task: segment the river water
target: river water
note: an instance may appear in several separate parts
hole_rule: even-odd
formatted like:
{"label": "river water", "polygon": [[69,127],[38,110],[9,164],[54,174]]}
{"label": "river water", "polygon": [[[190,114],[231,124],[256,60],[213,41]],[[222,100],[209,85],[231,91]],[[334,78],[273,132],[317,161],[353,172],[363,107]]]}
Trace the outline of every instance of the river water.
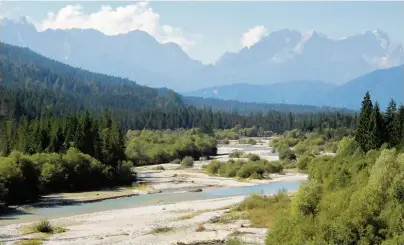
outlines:
{"label": "river water", "polygon": [[5,216],[0,216],[0,225],[38,220],[45,218],[53,218],[69,216],[90,213],[115,209],[120,209],[152,205],[165,204],[183,201],[199,200],[226,197],[238,196],[254,194],[272,194],[276,193],[280,190],[284,189],[288,191],[297,190],[301,181],[287,181],[285,182],[277,182],[253,186],[235,187],[220,188],[206,189],[201,192],[165,193],[153,194],[114,199],[106,200],[98,202],[47,207],[40,208],[29,210],[22,212],[11,213]]}
{"label": "river water", "polygon": [[[0,226],[5,224],[27,222],[39,220],[45,218],[53,218],[70,216],[103,211],[153,205],[165,204],[186,201],[210,199],[214,198],[238,196],[257,194],[273,194],[283,189],[287,191],[297,190],[301,181],[283,181],[253,186],[217,188],[205,189],[201,192],[162,193],[137,196],[100,201],[100,202],[65,205],[39,208],[23,211],[14,212],[4,216],[0,216]],[[272,156],[277,154],[269,151],[267,146],[262,146],[239,145],[235,146],[227,146],[227,153],[235,149],[246,151],[263,151],[262,155]]]}

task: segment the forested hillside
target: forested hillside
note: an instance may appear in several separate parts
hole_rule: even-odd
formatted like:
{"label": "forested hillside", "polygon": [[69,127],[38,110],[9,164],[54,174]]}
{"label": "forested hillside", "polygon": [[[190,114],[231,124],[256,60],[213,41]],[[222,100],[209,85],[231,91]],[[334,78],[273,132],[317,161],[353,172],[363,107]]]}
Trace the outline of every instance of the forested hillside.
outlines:
{"label": "forested hillside", "polygon": [[[159,91],[155,89],[138,85],[134,82],[129,80],[95,73],[72,67],[49,59],[39,55],[27,49],[1,43],[0,70],[2,84],[14,88],[22,88],[44,93],[52,94],[58,98],[61,96],[68,96],[70,103],[80,107],[81,106],[95,110],[103,110],[103,108],[108,108],[118,110],[142,110],[151,109],[162,107],[166,108],[180,106],[182,103],[179,96],[174,92],[170,90]],[[56,111],[65,111],[63,107]]]}
{"label": "forested hillside", "polygon": [[[2,44],[0,69],[2,85],[0,85],[0,93],[4,95],[0,102],[3,116],[18,119],[22,114],[32,118],[42,115],[53,115],[66,116],[70,113],[87,109],[100,115],[107,108],[110,112],[112,118],[118,121],[124,129],[165,129],[198,127],[207,129],[218,128],[232,128],[238,125],[249,127],[259,124],[266,130],[279,132],[296,127],[307,129],[316,128],[326,124],[332,127],[353,127],[355,122],[354,115],[337,110],[323,110],[310,107],[289,106],[267,107],[260,107],[265,113],[252,109],[252,105],[241,105],[238,113],[225,108],[231,107],[233,102],[218,102],[219,104],[228,103],[227,106],[217,106],[213,103],[198,102],[192,104],[199,107],[205,103],[204,109],[198,109],[193,106],[184,105],[180,95],[168,89],[156,89],[140,86],[130,80],[98,74],[71,67],[36,54],[28,49]],[[213,106],[217,111],[209,110]]]}

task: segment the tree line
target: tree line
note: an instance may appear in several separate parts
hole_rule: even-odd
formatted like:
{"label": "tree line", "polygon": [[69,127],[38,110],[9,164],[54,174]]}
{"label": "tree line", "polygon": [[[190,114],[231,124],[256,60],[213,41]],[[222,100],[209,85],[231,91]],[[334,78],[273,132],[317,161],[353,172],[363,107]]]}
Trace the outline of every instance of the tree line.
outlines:
{"label": "tree line", "polygon": [[135,177],[131,171],[132,163],[125,160],[125,142],[124,135],[117,122],[112,120],[107,110],[103,117],[94,117],[86,110],[85,112],[63,117],[44,116],[30,120],[24,115],[18,120],[8,120],[2,123],[0,134],[0,189],[0,203],[11,204],[18,204],[37,200],[40,195],[55,192],[90,190],[108,186],[133,184]]}
{"label": "tree line", "polygon": [[367,92],[362,102],[362,106],[360,112],[356,129],[355,139],[364,151],[366,152],[373,149],[379,149],[384,143],[390,148],[397,147],[402,147],[404,142],[404,106],[400,105],[397,109],[396,101],[391,100],[385,112],[381,112],[378,102],[373,103],[369,92]]}

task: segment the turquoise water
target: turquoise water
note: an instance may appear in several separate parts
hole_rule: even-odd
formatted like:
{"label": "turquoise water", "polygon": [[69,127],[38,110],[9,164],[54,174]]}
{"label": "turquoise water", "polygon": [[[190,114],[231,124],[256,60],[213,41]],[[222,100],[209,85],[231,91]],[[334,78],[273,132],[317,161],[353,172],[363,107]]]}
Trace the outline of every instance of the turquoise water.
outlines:
{"label": "turquoise water", "polygon": [[45,218],[52,218],[68,216],[117,209],[127,208],[151,205],[164,204],[182,201],[199,200],[222,197],[227,197],[254,194],[272,194],[277,192],[282,189],[289,190],[296,190],[301,182],[302,181],[295,181],[293,182],[278,182],[254,186],[209,189],[207,189],[202,192],[196,193],[191,192],[179,193],[166,193],[154,194],[107,200],[93,203],[89,203],[69,205],[48,207],[40,208],[25,212],[14,213],[0,217],[0,225],[5,224],[22,222],[42,219]]}

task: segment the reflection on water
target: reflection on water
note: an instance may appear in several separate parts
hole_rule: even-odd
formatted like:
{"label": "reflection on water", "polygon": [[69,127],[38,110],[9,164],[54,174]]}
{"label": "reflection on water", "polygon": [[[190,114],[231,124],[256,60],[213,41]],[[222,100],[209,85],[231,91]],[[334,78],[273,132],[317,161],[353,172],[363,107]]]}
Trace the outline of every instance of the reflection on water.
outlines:
{"label": "reflection on water", "polygon": [[182,201],[200,200],[212,198],[236,196],[254,194],[254,193],[271,194],[275,193],[282,189],[288,190],[295,190],[298,188],[300,181],[294,182],[278,182],[254,186],[238,187],[211,189],[207,189],[202,192],[196,193],[191,192],[179,193],[165,193],[128,197],[127,198],[113,199],[92,203],[77,204],[64,206],[47,207],[30,210],[24,213],[20,212],[13,213],[6,216],[0,217],[0,225],[12,223],[26,222],[40,219],[45,217],[50,218],[97,212],[101,211],[152,205],[164,204]]}

